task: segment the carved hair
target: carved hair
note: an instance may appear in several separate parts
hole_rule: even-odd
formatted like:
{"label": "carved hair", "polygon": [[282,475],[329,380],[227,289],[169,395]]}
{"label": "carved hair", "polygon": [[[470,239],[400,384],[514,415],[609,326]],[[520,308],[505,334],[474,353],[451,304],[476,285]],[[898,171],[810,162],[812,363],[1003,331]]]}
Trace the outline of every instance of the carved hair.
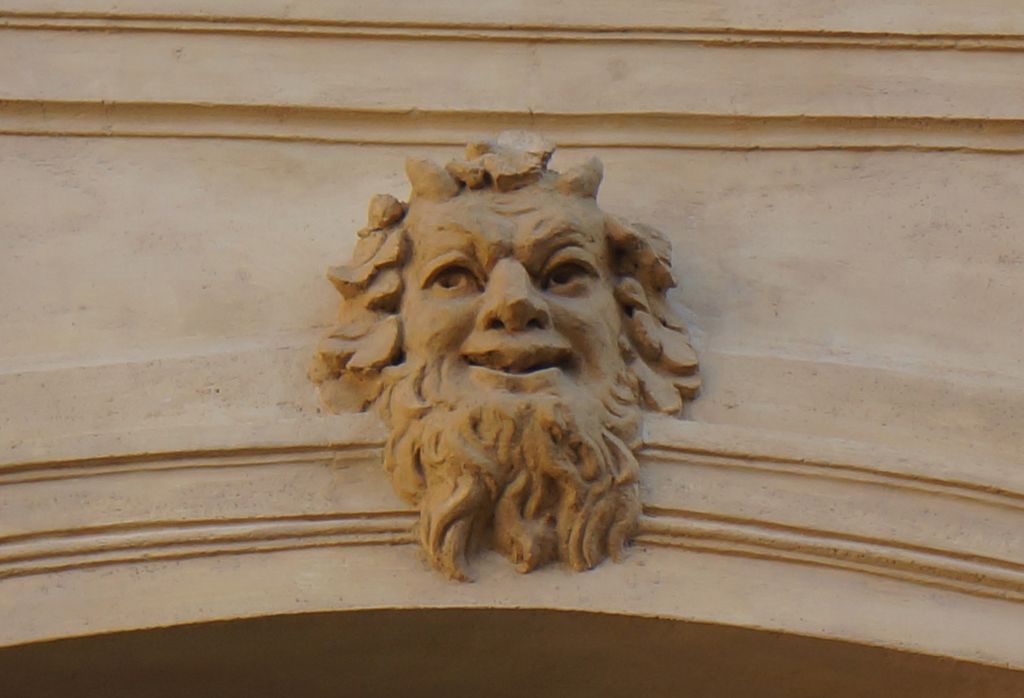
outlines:
{"label": "carved hair", "polygon": [[[533,396],[451,406],[439,402],[430,409],[396,419],[384,451],[384,463],[398,494],[420,506],[419,539],[433,567],[456,579],[468,579],[466,554],[489,543],[525,573],[552,560],[562,560],[577,570],[589,569],[609,555],[617,560],[639,517],[638,465],[633,452],[641,421],[630,376],[622,375],[599,394],[571,404],[553,396]],[[434,402],[422,387],[438,381],[423,379],[427,371],[441,372],[439,362],[419,366],[396,382],[381,399],[397,412]]]}

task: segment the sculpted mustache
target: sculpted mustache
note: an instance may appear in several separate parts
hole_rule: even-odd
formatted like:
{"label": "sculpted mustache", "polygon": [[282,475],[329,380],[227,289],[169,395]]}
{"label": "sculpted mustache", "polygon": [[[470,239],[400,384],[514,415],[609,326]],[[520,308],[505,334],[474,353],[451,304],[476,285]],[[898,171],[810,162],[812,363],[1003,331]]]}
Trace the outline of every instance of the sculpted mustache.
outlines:
{"label": "sculpted mustache", "polygon": [[527,373],[555,367],[564,369],[570,367],[572,362],[572,354],[568,346],[557,344],[543,344],[531,343],[527,344],[508,343],[499,345],[476,347],[467,347],[461,355],[469,364],[512,373]]}

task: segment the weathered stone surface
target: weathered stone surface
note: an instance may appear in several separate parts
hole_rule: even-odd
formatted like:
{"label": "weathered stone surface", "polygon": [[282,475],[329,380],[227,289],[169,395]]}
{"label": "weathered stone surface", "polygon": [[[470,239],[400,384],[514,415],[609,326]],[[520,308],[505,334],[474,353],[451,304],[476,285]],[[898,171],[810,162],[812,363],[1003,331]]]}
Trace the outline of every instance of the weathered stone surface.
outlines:
{"label": "weathered stone surface", "polygon": [[[354,403],[337,388],[355,372],[362,386],[377,380],[375,405],[392,431],[384,459],[398,491],[420,509],[419,539],[433,566],[455,579],[468,578],[468,552],[488,544],[525,572],[558,558],[578,570],[591,568],[607,556],[617,557],[636,527],[640,509],[635,451],[639,444],[642,407],[675,414],[698,389],[696,376],[677,387],[669,375],[696,369],[695,355],[685,335],[665,326],[645,309],[671,285],[669,246],[654,229],[609,222],[595,200],[603,169],[595,159],[564,176],[545,167],[554,147],[541,137],[519,132],[467,147],[467,160],[452,161],[445,170],[425,160],[410,159],[407,168],[414,192],[402,226],[391,229],[375,255],[346,275],[334,267],[330,275],[344,297],[342,319],[361,308],[379,311],[380,327],[350,339],[327,338],[309,375],[321,388],[321,398],[334,410]],[[393,266],[400,257],[379,251],[407,247],[400,284],[396,269],[378,273],[377,258]],[[469,186],[459,196],[452,175]]]}
{"label": "weathered stone surface", "polygon": [[413,189],[414,195],[424,199],[445,200],[457,194],[459,190],[459,186],[455,179],[445,170],[433,162],[427,159],[410,157],[406,162],[406,171]]}
{"label": "weathered stone surface", "polygon": [[368,212],[368,224],[371,230],[381,230],[400,220],[405,213],[405,205],[392,196],[385,194],[374,195],[371,200]]}
{"label": "weathered stone surface", "polygon": [[[745,626],[772,638],[814,636],[815,648],[800,657],[828,687],[782,667],[773,685],[730,642],[705,644],[722,673],[695,662],[705,681],[673,684],[707,696],[1017,695],[1022,681],[996,688],[945,681],[954,660],[1024,669],[1024,508],[1024,391],[1022,275],[1024,14],[1019,0],[772,3],[726,0],[617,2],[326,2],[259,0],[244,4],[216,0],[136,0],[8,0],[0,42],[0,240],[0,643],[53,652],[35,675],[58,686],[51,691],[10,689],[12,673],[0,671],[2,695],[61,693],[61,666],[109,695],[189,694],[176,679],[215,670],[225,693],[274,693],[229,669],[223,643],[190,664],[156,675],[133,662],[137,685],[104,684],[90,658],[76,668],[54,639],[84,636],[104,647],[110,633],[183,624],[200,631],[231,619],[377,608],[481,607],[520,616],[530,607],[664,618],[676,629]],[[326,402],[343,412],[373,405],[388,367],[342,373],[341,367],[423,279],[403,278],[411,248],[375,258],[398,219],[375,231],[366,204],[377,191],[408,198],[400,164],[407,155],[472,164],[450,174],[465,193],[495,192],[480,156],[500,150],[497,140],[463,151],[464,141],[512,127],[541,130],[563,146],[551,160],[569,196],[574,165],[598,155],[607,167],[600,204],[626,221],[647,221],[671,239],[673,289],[650,296],[642,289],[666,283],[657,249],[641,264],[627,254],[635,234],[608,222],[621,258],[619,302],[694,340],[701,372],[688,374],[687,357],[656,371],[683,397],[703,381],[699,400],[683,403],[687,420],[646,415],[639,459],[644,517],[623,562],[576,575],[556,564],[519,576],[547,550],[511,507],[505,551],[472,557],[479,584],[459,586],[425,570],[410,531],[420,513],[400,500],[380,471],[385,433],[374,414],[325,414],[304,373],[320,336],[333,337],[312,370]],[[535,661],[514,662],[497,632],[492,656],[523,679],[490,685],[490,693],[529,694],[528,685],[593,690],[595,679],[587,633],[565,637],[576,667],[554,663],[550,636],[526,622]],[[402,680],[465,678],[446,644],[429,656],[399,618],[406,655]],[[648,654],[669,636],[614,638],[639,650],[606,669],[625,695],[663,668]],[[902,685],[835,649],[861,645],[935,662]],[[278,644],[307,662],[310,682],[328,694],[343,666],[312,658],[305,625]],[[337,321],[338,294],[320,275],[327,264],[371,262],[354,277]],[[471,347],[483,364],[529,365],[507,342]],[[637,381],[643,400],[672,409],[672,395]],[[394,488],[415,495],[418,474],[395,467]],[[352,666],[377,656],[356,633]],[[480,640],[455,622],[440,628],[451,640]],[[408,391],[409,420],[430,414]],[[722,683],[729,676],[755,678],[753,690]],[[622,336],[621,353],[640,353]]]}

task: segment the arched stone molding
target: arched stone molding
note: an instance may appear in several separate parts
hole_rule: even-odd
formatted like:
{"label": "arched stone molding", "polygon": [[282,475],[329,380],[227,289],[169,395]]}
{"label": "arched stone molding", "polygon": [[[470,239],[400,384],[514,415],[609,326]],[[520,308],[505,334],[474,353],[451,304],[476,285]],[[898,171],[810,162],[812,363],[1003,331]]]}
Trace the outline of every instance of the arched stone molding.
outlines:
{"label": "arched stone molding", "polygon": [[[755,628],[874,645],[1024,669],[1017,630],[1024,617],[1024,567],[1017,533],[1024,518],[1024,489],[1011,468],[984,473],[952,463],[917,463],[901,454],[861,444],[656,419],[649,426],[641,456],[644,511],[637,540],[621,564],[609,563],[579,577],[558,566],[523,578],[487,555],[475,567],[479,582],[457,586],[429,574],[413,542],[414,512],[396,497],[379,471],[380,426],[364,414],[325,419],[319,438],[297,444],[267,431],[262,441],[242,445],[106,458],[80,453],[77,459],[9,464],[0,483],[6,501],[0,570],[4,645],[88,634],[281,613],[391,607],[525,607],[622,613]],[[352,434],[347,443],[333,437]]]}

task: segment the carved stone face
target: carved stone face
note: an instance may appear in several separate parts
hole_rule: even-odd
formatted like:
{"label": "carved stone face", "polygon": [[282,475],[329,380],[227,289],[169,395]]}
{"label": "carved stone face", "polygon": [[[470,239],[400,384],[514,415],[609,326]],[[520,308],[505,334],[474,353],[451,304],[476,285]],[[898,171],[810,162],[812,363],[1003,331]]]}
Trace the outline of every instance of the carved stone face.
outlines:
{"label": "carved stone face", "polygon": [[418,537],[431,565],[454,579],[468,579],[468,554],[481,547],[494,547],[524,572],[558,559],[581,571],[621,552],[640,516],[637,458],[642,408],[675,414],[697,392],[696,359],[683,326],[669,308],[665,292],[673,284],[668,243],[654,230],[606,215],[595,203],[603,169],[596,159],[563,174],[546,169],[553,148],[534,135],[514,134],[490,143],[470,144],[464,160],[453,160],[444,169],[427,160],[410,159],[406,166],[414,192],[408,206],[385,194],[374,198],[351,264],[332,268],[328,275],[343,297],[339,321],[322,342],[310,373],[325,404],[335,411],[375,406],[390,430],[383,461],[397,493],[420,509]]}
{"label": "carved stone face", "polygon": [[403,273],[405,291],[401,309],[406,349],[411,360],[442,357],[446,385],[455,392],[447,400],[485,399],[490,390],[566,395],[604,382],[622,368],[620,310],[614,295],[603,215],[592,199],[581,199],[530,187],[508,193],[470,192],[446,202],[415,202],[405,220],[412,251]]}

